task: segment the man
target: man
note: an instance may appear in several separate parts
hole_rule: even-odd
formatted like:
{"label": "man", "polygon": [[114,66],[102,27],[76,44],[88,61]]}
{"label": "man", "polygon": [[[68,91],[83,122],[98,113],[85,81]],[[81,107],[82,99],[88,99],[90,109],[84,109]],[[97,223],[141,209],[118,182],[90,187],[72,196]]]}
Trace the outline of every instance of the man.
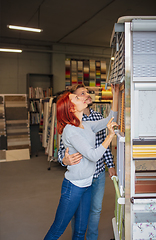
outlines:
{"label": "man", "polygon": [[[90,212],[86,237],[87,240],[97,240],[98,238],[98,226],[100,218],[101,211],[105,185],[105,166],[104,162],[107,164],[110,177],[116,174],[114,166],[113,159],[110,149],[108,148],[101,159],[98,160],[96,166],[96,170],[94,174],[92,185],[91,207]],[[87,102],[88,106],[84,111],[83,117],[83,121],[94,121],[102,119],[104,117],[99,113],[94,111],[90,107],[92,104],[92,100],[88,92],[88,91],[83,84],[73,86],[70,91],[75,94],[82,98],[83,97],[86,102]],[[58,160],[63,166],[70,165],[78,164],[81,160],[81,154],[77,153],[69,156],[68,149],[65,150],[61,139],[60,143],[60,147],[58,153]],[[118,102],[119,86],[113,87],[115,86],[112,86],[114,93],[113,103],[112,105],[113,111],[117,111],[118,106]],[[104,140],[106,136],[106,132],[104,128],[103,130],[97,133],[96,136],[96,147],[98,147]]]}

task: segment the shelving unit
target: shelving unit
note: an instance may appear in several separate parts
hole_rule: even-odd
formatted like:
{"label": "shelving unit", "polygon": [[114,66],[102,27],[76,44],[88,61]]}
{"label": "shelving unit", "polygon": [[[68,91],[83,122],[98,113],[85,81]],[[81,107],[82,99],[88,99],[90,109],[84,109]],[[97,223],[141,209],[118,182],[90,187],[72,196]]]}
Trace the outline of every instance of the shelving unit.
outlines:
{"label": "shelving unit", "polygon": [[37,98],[35,99],[33,98],[29,98],[29,105],[30,121],[30,125],[40,124],[38,123],[40,123],[41,107],[42,106],[41,99]]}
{"label": "shelving unit", "polygon": [[40,120],[42,112],[42,106],[43,108],[42,100],[46,98],[51,97],[53,93],[53,75],[51,74],[40,74],[31,73],[27,74],[27,85],[28,105],[29,117],[30,125],[30,129],[31,149],[31,155],[35,154],[37,156],[39,151],[43,149],[42,144],[40,140],[39,127],[40,129]]}

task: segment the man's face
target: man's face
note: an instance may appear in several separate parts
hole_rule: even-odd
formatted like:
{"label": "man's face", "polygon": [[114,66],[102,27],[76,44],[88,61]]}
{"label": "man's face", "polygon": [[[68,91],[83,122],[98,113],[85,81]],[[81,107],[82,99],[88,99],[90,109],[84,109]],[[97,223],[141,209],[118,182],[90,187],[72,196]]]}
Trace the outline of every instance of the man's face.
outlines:
{"label": "man's face", "polygon": [[92,99],[88,92],[89,91],[85,88],[81,87],[82,88],[78,88],[74,93],[78,96],[82,98],[83,98],[83,100],[88,104],[86,105],[91,105],[92,103]]}

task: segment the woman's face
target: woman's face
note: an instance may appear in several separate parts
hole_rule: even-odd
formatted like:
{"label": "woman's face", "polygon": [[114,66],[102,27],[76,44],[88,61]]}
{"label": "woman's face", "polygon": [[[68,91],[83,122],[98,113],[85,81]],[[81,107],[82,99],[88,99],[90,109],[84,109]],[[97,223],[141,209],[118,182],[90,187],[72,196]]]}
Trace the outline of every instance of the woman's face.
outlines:
{"label": "woman's face", "polygon": [[80,97],[75,94],[72,94],[72,92],[69,96],[69,98],[74,105],[75,105],[76,109],[75,110],[79,111],[83,111],[87,106],[86,99],[85,99],[82,97]]}

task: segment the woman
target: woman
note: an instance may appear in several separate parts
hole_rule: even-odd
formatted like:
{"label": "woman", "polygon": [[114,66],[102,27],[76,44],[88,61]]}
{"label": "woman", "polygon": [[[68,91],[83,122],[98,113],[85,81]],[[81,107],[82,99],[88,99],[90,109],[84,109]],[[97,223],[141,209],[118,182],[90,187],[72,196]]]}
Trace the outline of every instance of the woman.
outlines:
{"label": "woman", "polygon": [[[65,175],[62,186],[61,196],[58,208],[56,214],[54,222],[46,235],[45,240],[51,240],[58,239],[62,235],[71,219],[75,214],[75,222],[74,233],[72,239],[75,240],[83,240],[84,238],[87,225],[90,208],[91,191],[91,187],[93,175],[96,167],[96,162],[103,154],[106,150],[112,140],[115,133],[114,132],[113,127],[118,125],[114,122],[112,122],[113,118],[110,116],[117,116],[117,112],[111,111],[109,116],[107,118],[97,121],[82,122],[83,111],[87,106],[86,101],[75,94],[70,93],[66,93],[62,96],[61,96],[57,102],[57,125],[58,133],[62,135],[62,139],[65,146],[69,148],[69,153],[72,154],[78,152],[82,154],[82,158],[80,163],[76,165],[68,166]],[[107,125],[108,131],[108,135],[103,143],[99,147],[95,149],[95,133],[106,127]]]}

